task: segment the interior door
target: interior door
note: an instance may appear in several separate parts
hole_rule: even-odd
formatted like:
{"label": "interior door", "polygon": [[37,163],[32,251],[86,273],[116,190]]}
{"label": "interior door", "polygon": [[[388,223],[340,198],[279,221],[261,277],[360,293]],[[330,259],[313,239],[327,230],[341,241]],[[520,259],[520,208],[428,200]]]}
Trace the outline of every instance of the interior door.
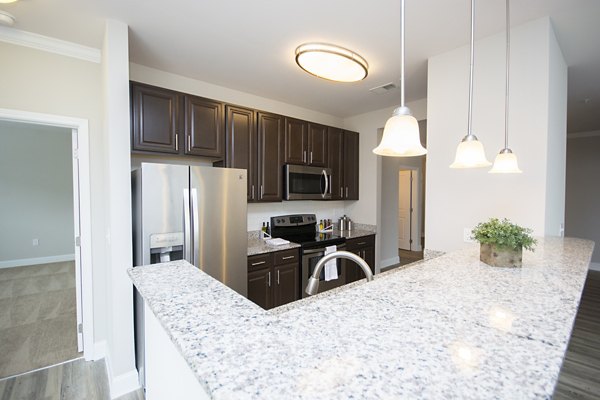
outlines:
{"label": "interior door", "polygon": [[412,173],[410,170],[400,170],[398,184],[399,191],[398,196],[398,248],[405,250],[410,250],[411,234],[411,209],[412,187],[411,183]]}
{"label": "interior door", "polygon": [[80,212],[79,207],[80,203],[79,184],[79,161],[77,155],[78,147],[78,139],[77,130],[72,130],[72,143],[73,157],[72,161],[73,175],[73,196],[74,228],[75,260],[76,298],[76,314],[77,326],[75,327],[77,334],[77,344],[78,352],[83,352],[83,326],[82,303],[82,284],[81,261],[80,232]]}

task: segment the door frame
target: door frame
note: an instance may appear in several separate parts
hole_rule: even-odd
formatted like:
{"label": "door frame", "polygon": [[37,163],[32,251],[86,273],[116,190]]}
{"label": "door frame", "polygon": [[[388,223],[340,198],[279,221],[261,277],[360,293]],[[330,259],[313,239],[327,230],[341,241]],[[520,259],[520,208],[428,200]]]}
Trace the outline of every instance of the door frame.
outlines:
{"label": "door frame", "polygon": [[[412,180],[411,183],[411,206],[412,210],[410,213],[410,236],[412,241],[410,244],[410,251],[422,251],[421,240],[422,229],[421,222],[421,214],[424,210],[421,210],[421,201],[420,184],[422,177],[421,168],[417,167],[400,165],[398,171],[398,178],[401,171],[410,171]],[[398,184],[398,197],[400,192],[400,187]]]}
{"label": "door frame", "polygon": [[[50,114],[37,113],[25,111],[0,108],[0,120],[52,126],[67,128],[77,132],[78,149],[73,159],[78,161],[78,174],[73,167],[73,179],[78,181],[79,191],[79,216],[75,215],[75,224],[79,223],[79,230],[80,244],[79,248],[80,258],[80,278],[75,284],[80,285],[81,301],[81,319],[83,323],[83,353],[86,360],[94,360],[94,349],[93,280],[91,242],[91,201],[89,147],[89,127],[88,120],[84,119]],[[77,209],[76,204],[73,209]]]}

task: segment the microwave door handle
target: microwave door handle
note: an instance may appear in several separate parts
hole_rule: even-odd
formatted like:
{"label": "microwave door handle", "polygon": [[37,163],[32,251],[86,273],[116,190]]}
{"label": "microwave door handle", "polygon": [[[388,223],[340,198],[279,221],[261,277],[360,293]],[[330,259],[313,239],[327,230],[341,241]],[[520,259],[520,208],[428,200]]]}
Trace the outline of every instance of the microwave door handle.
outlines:
{"label": "microwave door handle", "polygon": [[322,175],[324,179],[325,184],[324,189],[324,190],[322,193],[322,197],[324,198],[328,192],[328,185],[329,187],[328,177],[326,171],[327,170],[322,170]]}

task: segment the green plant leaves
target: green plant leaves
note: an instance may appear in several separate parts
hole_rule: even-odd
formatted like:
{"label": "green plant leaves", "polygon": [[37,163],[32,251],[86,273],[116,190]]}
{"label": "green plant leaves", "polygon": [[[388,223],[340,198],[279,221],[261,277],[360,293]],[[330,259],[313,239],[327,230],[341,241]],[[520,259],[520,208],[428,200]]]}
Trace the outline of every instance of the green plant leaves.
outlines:
{"label": "green plant leaves", "polygon": [[472,237],[480,243],[485,244],[492,244],[501,247],[516,249],[522,247],[528,250],[534,250],[534,247],[537,242],[531,235],[533,230],[528,228],[524,228],[512,223],[506,218],[500,220],[497,218],[491,218],[488,222],[480,223],[472,230]]}

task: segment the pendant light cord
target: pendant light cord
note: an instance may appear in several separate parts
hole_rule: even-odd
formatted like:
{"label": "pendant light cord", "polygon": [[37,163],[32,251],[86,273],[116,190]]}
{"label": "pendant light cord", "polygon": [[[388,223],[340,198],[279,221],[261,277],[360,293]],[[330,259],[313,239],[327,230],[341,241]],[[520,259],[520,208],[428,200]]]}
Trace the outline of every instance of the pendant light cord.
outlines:
{"label": "pendant light cord", "polygon": [[506,79],[505,102],[505,144],[504,148],[507,149],[508,147],[508,137],[509,109],[509,76],[510,54],[510,11],[509,0],[506,0]]}
{"label": "pendant light cord", "polygon": [[405,0],[401,0],[401,107],[405,107],[405,86],[404,71],[405,65],[404,67],[405,53]]}
{"label": "pendant light cord", "polygon": [[469,87],[469,93],[468,116],[468,135],[472,135],[472,108],[473,86],[474,54],[474,0],[471,0],[471,20],[470,43],[470,64]]}

